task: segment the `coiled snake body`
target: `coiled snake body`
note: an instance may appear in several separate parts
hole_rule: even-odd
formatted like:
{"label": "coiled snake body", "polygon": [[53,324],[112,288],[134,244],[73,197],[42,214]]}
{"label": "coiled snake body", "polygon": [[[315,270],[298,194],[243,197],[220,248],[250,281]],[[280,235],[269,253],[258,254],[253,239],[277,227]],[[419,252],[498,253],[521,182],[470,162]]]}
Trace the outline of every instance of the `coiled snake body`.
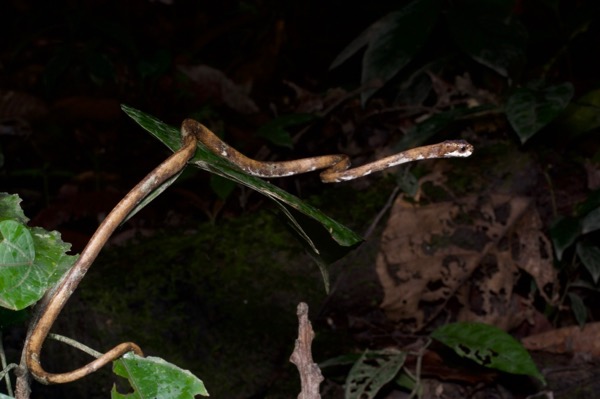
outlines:
{"label": "coiled snake body", "polygon": [[212,152],[219,156],[227,159],[248,174],[264,178],[275,178],[288,176],[326,169],[319,174],[323,183],[330,183],[346,181],[362,177],[394,166],[418,160],[439,158],[462,157],[468,157],[473,153],[474,147],[464,140],[452,140],[407,150],[361,166],[350,169],[350,161],[348,156],[343,154],[329,155],[279,162],[263,162],[248,158],[224,142],[211,131],[200,123],[191,119],[185,119],[182,125],[182,132],[184,136],[191,134]]}

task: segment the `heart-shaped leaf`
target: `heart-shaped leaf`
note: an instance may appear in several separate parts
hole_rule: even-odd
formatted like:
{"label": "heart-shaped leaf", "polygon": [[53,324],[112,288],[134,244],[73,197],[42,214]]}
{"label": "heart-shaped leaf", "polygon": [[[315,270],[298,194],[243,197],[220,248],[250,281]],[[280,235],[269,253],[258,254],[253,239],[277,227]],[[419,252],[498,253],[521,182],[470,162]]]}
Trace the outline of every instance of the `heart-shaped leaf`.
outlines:
{"label": "heart-shaped leaf", "polygon": [[[30,228],[23,223],[27,219],[23,214],[19,204],[20,200],[17,196],[5,195],[0,195],[0,210],[4,213],[0,214],[0,285],[2,289],[0,293],[0,306],[13,310],[21,310],[37,302],[49,288],[56,284],[62,276],[72,265],[77,257],[64,254],[71,246],[64,243],[57,232],[49,232],[40,228]],[[7,219],[7,215],[16,219]]]}
{"label": "heart-shaped leaf", "polygon": [[194,399],[195,395],[209,396],[203,382],[187,370],[182,369],[158,357],[141,357],[129,352],[113,363],[113,372],[122,377],[127,378],[134,389],[134,393],[120,394],[114,386],[111,393],[111,399],[153,399],[157,398],[188,399]]}
{"label": "heart-shaped leaf", "polygon": [[367,48],[362,61],[362,76],[361,80],[363,85],[378,82],[380,86],[365,89],[361,95],[362,105],[377,91],[379,87],[387,82],[411,61],[415,55],[425,43],[431,30],[435,24],[440,8],[440,0],[415,0],[400,9],[389,14],[374,23],[346,47],[336,58],[332,64],[331,68],[338,66],[367,44]]}
{"label": "heart-shaped leaf", "polygon": [[548,87],[542,89],[526,88],[521,88],[514,91],[507,101],[506,106],[506,115],[511,125],[518,135],[522,143],[524,143],[545,126],[557,117],[567,106],[572,98],[574,90],[570,83],[564,83],[559,85]]}

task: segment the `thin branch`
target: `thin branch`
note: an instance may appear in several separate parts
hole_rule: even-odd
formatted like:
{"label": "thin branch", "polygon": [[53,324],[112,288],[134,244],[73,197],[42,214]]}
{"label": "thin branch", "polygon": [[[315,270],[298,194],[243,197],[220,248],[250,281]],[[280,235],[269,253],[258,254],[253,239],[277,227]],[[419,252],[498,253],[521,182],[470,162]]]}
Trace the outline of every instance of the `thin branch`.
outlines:
{"label": "thin branch", "polygon": [[139,355],[143,355],[142,351],[136,344],[129,342],[118,345],[97,359],[78,369],[65,373],[55,374],[46,372],[41,365],[40,354],[43,343],[60,312],[85,275],[87,271],[112,233],[134,208],[147,196],[166,181],[184,168],[187,162],[194,154],[196,150],[197,141],[195,136],[183,133],[183,146],[143,179],[120,201],[102,223],[92,237],[76,262],[53,292],[48,300],[44,300],[38,318],[31,323],[24,350],[27,368],[36,380],[44,384],[52,384],[72,382],[93,372],[128,352],[132,351]]}
{"label": "thin branch", "polygon": [[5,351],[4,351],[2,331],[0,329],[0,366],[2,371],[0,373],[0,382],[5,375],[6,377],[6,382],[7,392],[9,396],[13,396],[12,386],[9,375],[6,373],[12,369],[19,366],[15,364],[8,365],[6,359]]}
{"label": "thin branch", "polygon": [[59,334],[49,333],[47,338],[53,339],[57,341],[62,342],[79,350],[86,353],[95,358],[99,358],[104,354],[91,348],[71,338]]}
{"label": "thin branch", "polygon": [[298,396],[298,399],[320,399],[319,386],[324,379],[318,366],[313,360],[311,350],[312,341],[314,338],[314,332],[308,317],[308,304],[301,302],[297,308],[297,314],[299,322],[298,337],[295,342],[295,347],[289,361],[296,365],[300,374],[301,382],[301,392]]}

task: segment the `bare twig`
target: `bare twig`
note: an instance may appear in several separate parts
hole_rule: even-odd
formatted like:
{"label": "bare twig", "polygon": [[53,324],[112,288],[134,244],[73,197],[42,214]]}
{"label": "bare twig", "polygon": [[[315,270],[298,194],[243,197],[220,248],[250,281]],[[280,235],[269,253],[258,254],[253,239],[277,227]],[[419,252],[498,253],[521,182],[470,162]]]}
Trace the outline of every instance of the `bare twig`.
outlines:
{"label": "bare twig", "polygon": [[12,388],[11,384],[10,377],[7,372],[14,368],[19,366],[15,364],[7,364],[3,343],[2,331],[0,329],[0,368],[1,366],[0,373],[0,382],[6,376],[6,384],[7,392],[9,396],[13,396]]}
{"label": "bare twig", "polygon": [[301,382],[301,392],[298,396],[298,399],[320,399],[319,386],[324,379],[318,366],[313,360],[311,350],[312,341],[314,337],[314,332],[308,317],[308,304],[301,302],[297,308],[297,314],[299,322],[298,337],[296,341],[294,350],[289,361],[296,365],[300,374]]}
{"label": "bare twig", "polygon": [[62,342],[75,348],[81,351],[86,353],[95,358],[100,358],[103,354],[75,340],[65,336],[57,334],[50,333],[47,338],[53,339],[57,341]]}
{"label": "bare twig", "polygon": [[[41,365],[40,354],[43,343],[57,317],[69,298],[81,281],[89,268],[112,233],[134,208],[146,197],[166,181],[184,168],[187,162],[195,154],[197,141],[195,136],[183,133],[183,146],[150,173],[127,194],[115,207],[102,223],[92,237],[76,262],[49,297],[40,301],[39,314],[31,323],[24,351],[27,368],[36,380],[45,384],[51,384],[71,382],[81,378],[93,372],[126,353],[131,351],[143,356],[142,350],[135,344],[130,342],[120,344],[90,363],[78,369],[65,373],[55,374],[46,372]],[[27,370],[21,370],[22,378],[27,379]]]}

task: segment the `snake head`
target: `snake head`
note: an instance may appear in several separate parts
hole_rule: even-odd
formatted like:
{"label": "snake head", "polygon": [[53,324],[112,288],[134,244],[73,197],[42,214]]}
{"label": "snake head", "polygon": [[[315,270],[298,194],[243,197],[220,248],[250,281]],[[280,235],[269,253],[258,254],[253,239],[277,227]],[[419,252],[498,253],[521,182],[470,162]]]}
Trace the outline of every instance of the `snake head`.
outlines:
{"label": "snake head", "polygon": [[443,158],[454,157],[469,157],[474,152],[474,148],[471,144],[464,140],[452,140],[443,142]]}

